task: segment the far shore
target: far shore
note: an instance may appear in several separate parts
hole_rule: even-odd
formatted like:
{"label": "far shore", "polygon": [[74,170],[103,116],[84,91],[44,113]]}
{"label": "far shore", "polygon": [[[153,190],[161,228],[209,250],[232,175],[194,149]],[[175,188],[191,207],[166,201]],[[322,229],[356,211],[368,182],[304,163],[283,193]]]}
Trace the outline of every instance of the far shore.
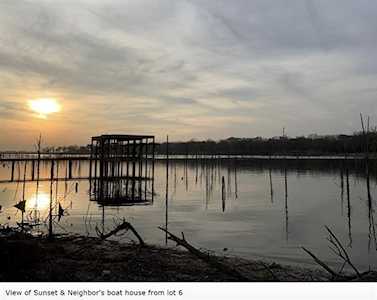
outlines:
{"label": "far shore", "polygon": [[[282,153],[273,155],[261,154],[249,155],[227,154],[169,154],[169,160],[188,160],[217,159],[227,160],[228,159],[251,160],[364,160],[367,156],[363,153],[326,154],[286,154]],[[6,162],[9,161],[13,161],[42,160],[91,160],[90,153],[60,152],[41,152],[38,159],[38,153],[32,152],[3,151],[5,152],[0,152],[0,161]],[[154,157],[150,154],[147,159],[161,160],[164,161],[168,158],[163,154],[156,154]],[[377,155],[371,152],[368,156],[368,160],[377,160]]]}

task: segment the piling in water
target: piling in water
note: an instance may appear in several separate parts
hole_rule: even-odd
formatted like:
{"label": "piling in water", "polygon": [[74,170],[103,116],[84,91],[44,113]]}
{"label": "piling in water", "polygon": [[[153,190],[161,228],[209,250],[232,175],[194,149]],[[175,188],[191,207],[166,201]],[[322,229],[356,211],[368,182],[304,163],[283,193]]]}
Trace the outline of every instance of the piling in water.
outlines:
{"label": "piling in water", "polygon": [[226,194],[225,179],[223,175],[222,177],[222,209],[223,213],[225,211],[226,199]]}
{"label": "piling in water", "polygon": [[165,243],[167,246],[168,240],[168,236],[167,232],[168,228],[168,200],[169,182],[169,138],[167,135],[166,146],[166,186],[165,205],[165,227],[166,231],[165,238]]}

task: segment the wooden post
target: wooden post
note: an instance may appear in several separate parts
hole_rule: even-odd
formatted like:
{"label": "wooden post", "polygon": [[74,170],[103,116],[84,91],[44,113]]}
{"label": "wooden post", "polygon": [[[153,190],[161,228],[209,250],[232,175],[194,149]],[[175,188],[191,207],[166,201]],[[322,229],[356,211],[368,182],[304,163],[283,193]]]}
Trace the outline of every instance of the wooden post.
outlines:
{"label": "wooden post", "polygon": [[117,147],[115,143],[111,143],[111,139],[110,141],[109,150],[109,154],[111,161],[110,160],[111,176],[112,180],[114,180],[115,174],[115,160],[116,152],[113,148]]}
{"label": "wooden post", "polygon": [[[273,198],[274,194],[273,187],[272,178],[272,174],[271,165],[269,168],[269,175],[270,191],[270,195],[271,203],[273,203]],[[270,160],[269,163],[271,164]]]}
{"label": "wooden post", "polygon": [[97,172],[98,156],[98,144],[99,143],[95,142],[94,158],[94,179],[97,180]]}
{"label": "wooden post", "polygon": [[341,214],[343,217],[344,203],[344,179],[343,166],[344,162],[342,161],[340,173],[340,184],[341,192],[340,196],[341,202]]}
{"label": "wooden post", "polygon": [[126,176],[129,177],[129,169],[130,153],[130,141],[127,141],[127,147],[126,151],[127,149],[126,154],[127,158],[126,163],[127,164],[126,169]]}
{"label": "wooden post", "polygon": [[121,150],[122,142],[123,141],[118,141],[117,144],[116,150],[117,148],[116,155],[116,175],[117,177],[121,177],[120,174],[120,164],[122,155],[121,154],[122,148]]}
{"label": "wooden post", "polygon": [[40,170],[40,154],[42,138],[40,133],[40,135],[37,144],[37,151],[38,155],[37,160],[37,174],[36,193],[36,198],[34,210],[34,218],[35,222],[38,222],[38,206],[39,188]]}
{"label": "wooden post", "polygon": [[222,176],[222,210],[224,213],[225,209],[225,205],[226,195],[225,180],[224,176]]}
{"label": "wooden post", "polygon": [[135,194],[135,181],[136,163],[136,142],[134,139],[133,143],[132,156],[132,200],[134,200]]}
{"label": "wooden post", "polygon": [[103,203],[102,208],[102,234],[104,234],[105,230],[105,207]]}
{"label": "wooden post", "polygon": [[[56,160],[56,183],[55,196],[56,202],[58,198],[58,194],[59,178],[59,160]],[[56,213],[58,211],[58,207],[56,205],[55,210]]]}
{"label": "wooden post", "polygon": [[54,178],[54,160],[51,160],[51,164],[50,175],[50,180],[53,180]]}
{"label": "wooden post", "polygon": [[152,154],[152,203],[154,199],[154,182],[155,166],[155,137],[153,137]]}
{"label": "wooden post", "polygon": [[90,147],[90,154],[89,169],[89,174],[90,186],[91,184],[92,171],[92,167],[93,151],[93,139],[92,139]]}
{"label": "wooden post", "polygon": [[168,242],[168,236],[167,232],[168,228],[168,198],[169,180],[169,138],[167,135],[166,146],[166,193],[165,206],[166,210],[165,219],[166,226],[165,227],[166,230],[165,241],[166,246]]}
{"label": "wooden post", "polygon": [[103,138],[100,138],[100,159],[99,161],[100,165],[99,176],[99,180],[98,182],[100,191],[99,196],[100,200],[103,196],[103,185],[104,167],[104,142]]}
{"label": "wooden post", "polygon": [[289,234],[288,227],[289,223],[288,222],[288,193],[287,176],[287,169],[285,165],[284,172],[284,183],[285,189],[285,220],[286,238],[287,242],[288,240]]}
{"label": "wooden post", "polygon": [[196,152],[195,157],[195,182],[197,185],[198,181],[198,152]]}
{"label": "wooden post", "polygon": [[15,162],[13,159],[11,167],[11,180],[13,183],[14,179],[14,172]]}
{"label": "wooden post", "polygon": [[145,152],[145,173],[144,190],[144,197],[146,201],[147,199],[147,189],[148,167],[148,154],[149,138],[146,139]]}
{"label": "wooden post", "polygon": [[48,233],[49,239],[52,239],[53,235],[52,222],[52,213],[53,207],[52,203],[53,199],[53,186],[54,168],[54,160],[51,161],[50,179],[50,195],[49,212],[49,235]]}
{"label": "wooden post", "polygon": [[[24,167],[23,186],[22,201],[23,201],[27,200],[25,198],[25,193],[26,179],[27,163],[27,161],[25,161]],[[24,228],[24,210],[20,211],[22,212],[21,221],[21,229],[23,232]]]}
{"label": "wooden post", "polygon": [[352,246],[352,233],[351,214],[351,209],[350,196],[350,192],[349,175],[349,171],[348,166],[347,164],[346,171],[346,185],[347,203],[347,211],[348,227],[349,245],[351,248]]}
{"label": "wooden post", "polygon": [[238,199],[238,182],[237,171],[237,167],[238,161],[236,156],[234,159],[234,172],[235,188],[235,198]]}
{"label": "wooden post", "polygon": [[119,159],[120,163],[120,168],[119,173],[120,177],[123,177],[123,171],[124,155],[124,141],[122,141],[120,145],[120,155]]}
{"label": "wooden post", "polygon": [[142,163],[143,147],[143,139],[141,139],[140,142],[139,153],[138,157],[139,161],[139,166],[138,175],[141,179],[142,175]]}
{"label": "wooden post", "polygon": [[35,175],[35,162],[33,158],[31,161],[32,166],[31,171],[31,180],[34,181]]}
{"label": "wooden post", "polygon": [[69,160],[68,163],[68,175],[69,179],[72,179],[72,160]]}

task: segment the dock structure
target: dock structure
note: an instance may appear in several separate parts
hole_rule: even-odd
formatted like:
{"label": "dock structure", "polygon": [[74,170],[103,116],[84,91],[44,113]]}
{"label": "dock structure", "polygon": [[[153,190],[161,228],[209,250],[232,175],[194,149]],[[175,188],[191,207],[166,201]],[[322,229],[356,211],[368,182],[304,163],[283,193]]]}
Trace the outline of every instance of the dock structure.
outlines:
{"label": "dock structure", "polygon": [[155,145],[155,137],[150,135],[111,135],[92,136],[89,172],[91,199],[96,201],[102,205],[127,205],[147,203],[153,202],[154,184],[154,167]]}

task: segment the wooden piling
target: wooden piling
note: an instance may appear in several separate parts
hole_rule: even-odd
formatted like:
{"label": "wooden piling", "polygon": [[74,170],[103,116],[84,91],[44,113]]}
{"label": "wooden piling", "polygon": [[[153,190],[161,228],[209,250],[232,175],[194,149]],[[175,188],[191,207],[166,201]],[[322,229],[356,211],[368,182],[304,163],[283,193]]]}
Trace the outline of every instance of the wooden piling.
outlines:
{"label": "wooden piling", "polygon": [[72,160],[69,160],[68,163],[68,178],[71,179],[72,179]]}
{"label": "wooden piling", "polygon": [[270,195],[271,203],[275,202],[273,201],[274,193],[273,189],[272,176],[272,171],[270,166],[269,169],[269,175],[270,191]]}
{"label": "wooden piling", "polygon": [[[168,200],[169,182],[169,138],[167,135],[166,146],[166,184],[165,211],[165,228],[167,232],[168,229]],[[168,235],[166,232],[165,238],[165,243],[167,246],[168,240]]]}
{"label": "wooden piling", "polygon": [[348,228],[349,246],[352,247],[352,233],[351,228],[352,230],[351,217],[351,208],[350,197],[350,193],[349,174],[349,170],[347,165],[346,170],[346,185],[347,203],[347,210]]}
{"label": "wooden piling", "polygon": [[223,213],[225,210],[225,206],[226,194],[225,179],[223,175],[222,177],[222,209]]}
{"label": "wooden piling", "polygon": [[13,182],[14,180],[14,175],[15,161],[12,161],[11,168],[11,180],[9,181]]}
{"label": "wooden piling", "polygon": [[90,149],[90,153],[89,168],[89,177],[90,183],[91,185],[92,169],[93,153],[93,139],[91,142]]}
{"label": "wooden piling", "polygon": [[31,170],[31,180],[34,181],[35,177],[35,161],[33,160],[31,160],[31,167],[32,165]]}
{"label": "wooden piling", "polygon": [[51,161],[50,178],[50,190],[49,209],[49,220],[48,235],[49,239],[52,239],[53,235],[52,221],[53,201],[53,187],[54,169],[54,160]]}
{"label": "wooden piling", "polygon": [[286,235],[286,239],[288,242],[289,232],[288,228],[289,224],[288,219],[289,221],[288,212],[288,191],[287,174],[287,168],[285,165],[284,172],[284,178],[285,196],[285,225]]}

